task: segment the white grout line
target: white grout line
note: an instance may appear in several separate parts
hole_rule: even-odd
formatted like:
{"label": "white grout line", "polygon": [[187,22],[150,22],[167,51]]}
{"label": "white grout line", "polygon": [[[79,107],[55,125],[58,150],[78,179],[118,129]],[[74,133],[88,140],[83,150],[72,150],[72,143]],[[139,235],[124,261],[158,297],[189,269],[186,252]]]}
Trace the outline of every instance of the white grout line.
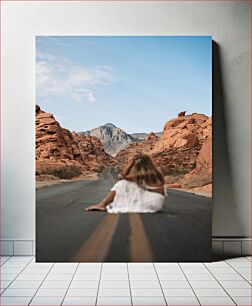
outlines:
{"label": "white grout line", "polygon": [[194,290],[194,289],[191,284],[184,271],[180,264],[178,262],[178,266],[179,266],[187,281],[188,282],[190,287],[193,292],[199,303],[200,306],[201,304],[201,303],[197,295]]}
{"label": "white grout line", "polygon": [[[3,291],[0,295],[1,297],[2,295],[5,291],[5,290],[9,288],[9,287],[16,279],[25,269],[31,262],[33,259],[32,257],[31,259],[21,270],[16,276],[10,283]],[[8,261],[7,259],[6,263]],[[15,256],[10,256],[13,257]],[[2,269],[2,266],[1,267]]]}
{"label": "white grout line", "polygon": [[164,300],[166,304],[167,306],[168,304],[166,300],[162,285],[161,284],[158,273],[156,269],[154,262],[153,265],[155,272],[157,276],[158,281],[163,295]]}
{"label": "white grout line", "polygon": [[42,281],[40,285],[35,292],[30,302],[29,301],[29,306],[30,304],[37,293],[38,291],[41,287],[46,278],[52,269],[55,263],[53,263],[53,264],[48,271]]}
{"label": "white grout line", "polygon": [[207,266],[203,263],[206,268],[212,275],[219,284],[231,299],[235,304],[236,306],[237,304],[233,298],[233,297],[229,295],[229,294],[219,281]]}
{"label": "white grout line", "polygon": [[99,290],[100,286],[101,278],[103,266],[103,261],[101,264],[100,270],[100,274],[98,284],[97,292],[96,296],[95,305],[97,305],[98,299]]}
{"label": "white grout line", "polygon": [[66,297],[68,291],[72,282],[75,275],[80,264],[81,263],[78,263],[76,268],[74,272],[73,273],[72,277],[70,281],[67,289],[64,296],[62,301],[61,304],[62,305]]}

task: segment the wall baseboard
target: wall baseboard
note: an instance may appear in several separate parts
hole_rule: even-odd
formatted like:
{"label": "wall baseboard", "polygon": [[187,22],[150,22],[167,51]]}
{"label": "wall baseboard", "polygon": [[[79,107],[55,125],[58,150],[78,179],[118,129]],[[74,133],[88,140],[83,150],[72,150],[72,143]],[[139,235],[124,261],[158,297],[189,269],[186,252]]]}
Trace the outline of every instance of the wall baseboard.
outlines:
{"label": "wall baseboard", "polygon": [[225,237],[225,238],[220,237],[218,238],[213,238],[212,241],[212,246],[213,256],[215,257],[226,258],[231,257],[248,256],[252,255],[251,244],[252,239],[250,238],[229,238]]}
{"label": "wall baseboard", "polygon": [[[213,257],[224,258],[231,257],[248,256],[252,255],[251,247],[251,243],[252,239],[250,238],[224,238],[218,237],[220,238],[212,238],[212,243]],[[0,256],[31,256],[35,255],[35,240],[12,240],[4,239],[0,241]]]}

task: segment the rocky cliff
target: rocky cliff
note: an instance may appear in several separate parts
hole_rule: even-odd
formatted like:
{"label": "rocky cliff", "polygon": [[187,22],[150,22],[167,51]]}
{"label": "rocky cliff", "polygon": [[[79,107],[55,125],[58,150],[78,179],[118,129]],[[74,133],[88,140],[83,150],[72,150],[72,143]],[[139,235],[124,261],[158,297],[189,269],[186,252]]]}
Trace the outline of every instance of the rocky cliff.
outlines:
{"label": "rocky cliff", "polygon": [[54,118],[53,114],[45,112],[36,104],[36,170],[37,174],[45,173],[51,170],[68,166],[79,168],[80,172],[85,171],[98,171],[109,162],[111,157],[105,153],[101,143],[97,138],[89,136],[79,136],[75,133],[61,127],[58,121]]}
{"label": "rocky cliff", "polygon": [[150,154],[160,167],[167,179],[167,183],[177,183],[180,187],[191,188],[205,185],[211,183],[212,177],[212,119],[202,114],[194,113],[188,116],[183,112],[176,118],[169,120],[164,126],[163,132],[160,137],[151,132],[143,142],[133,143],[129,144],[127,148],[119,152],[115,157],[114,163],[118,168],[121,172],[135,153],[141,151]]}
{"label": "rocky cliff", "polygon": [[115,156],[119,151],[127,147],[130,143],[135,141],[139,141],[139,140],[126,133],[126,132],[121,129],[110,123],[105,124],[89,131],[83,132],[79,132],[78,135],[94,136],[98,138],[103,145],[105,152],[111,155],[111,156]]}

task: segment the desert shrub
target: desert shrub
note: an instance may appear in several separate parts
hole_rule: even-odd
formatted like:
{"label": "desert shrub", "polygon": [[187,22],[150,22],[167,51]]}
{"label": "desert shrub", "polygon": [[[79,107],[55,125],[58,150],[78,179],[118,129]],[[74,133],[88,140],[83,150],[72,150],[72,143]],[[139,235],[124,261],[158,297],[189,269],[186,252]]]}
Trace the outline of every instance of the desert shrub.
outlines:
{"label": "desert shrub", "polygon": [[189,172],[190,170],[186,168],[182,168],[183,167],[179,168],[172,168],[164,169],[163,172],[165,176],[181,176]]}
{"label": "desert shrub", "polygon": [[182,175],[166,175],[165,178],[165,183],[168,184],[173,184],[179,181],[182,177]]}
{"label": "desert shrub", "polygon": [[79,167],[73,166],[63,166],[61,167],[48,169],[42,173],[45,174],[52,175],[57,177],[61,179],[71,179],[71,178],[79,176],[81,174],[81,170]]}

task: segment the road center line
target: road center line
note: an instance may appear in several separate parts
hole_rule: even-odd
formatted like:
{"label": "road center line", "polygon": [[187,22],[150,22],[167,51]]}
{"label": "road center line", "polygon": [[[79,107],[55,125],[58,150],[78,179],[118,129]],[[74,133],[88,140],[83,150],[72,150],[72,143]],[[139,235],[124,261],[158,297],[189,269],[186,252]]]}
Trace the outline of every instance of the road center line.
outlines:
{"label": "road center line", "polygon": [[91,235],[89,239],[84,243],[76,255],[72,259],[72,261],[77,262],[101,262],[105,260],[109,250],[114,234],[116,230],[119,219],[120,214],[107,214],[100,224],[98,226]]}
{"label": "road center line", "polygon": [[130,262],[153,262],[154,258],[149,241],[146,235],[146,234],[143,223],[139,214],[135,213],[131,213],[133,214],[129,214],[129,221],[131,230],[131,234],[129,239],[130,245]]}

